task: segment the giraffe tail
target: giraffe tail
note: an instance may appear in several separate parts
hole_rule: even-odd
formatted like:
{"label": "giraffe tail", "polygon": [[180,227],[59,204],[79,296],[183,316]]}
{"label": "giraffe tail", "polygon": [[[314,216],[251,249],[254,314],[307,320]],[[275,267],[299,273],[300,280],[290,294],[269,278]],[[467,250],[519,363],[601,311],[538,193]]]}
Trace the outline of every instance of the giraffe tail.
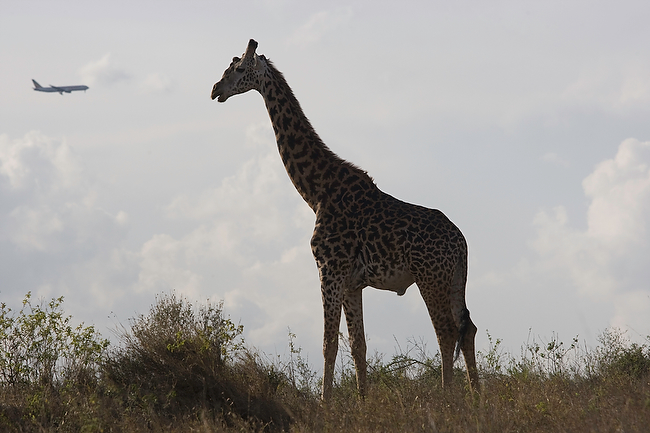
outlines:
{"label": "giraffe tail", "polygon": [[459,329],[459,335],[458,340],[456,346],[454,358],[454,363],[458,358],[462,348],[464,344],[464,340],[468,329],[471,322],[470,317],[470,313],[467,308],[463,308],[461,315],[461,319]]}

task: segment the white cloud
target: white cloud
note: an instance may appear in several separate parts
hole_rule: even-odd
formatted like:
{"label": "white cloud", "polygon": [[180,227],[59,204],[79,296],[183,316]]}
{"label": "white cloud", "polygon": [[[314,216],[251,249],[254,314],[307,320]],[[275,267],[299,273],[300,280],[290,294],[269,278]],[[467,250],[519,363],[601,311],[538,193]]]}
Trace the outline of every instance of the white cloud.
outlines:
{"label": "white cloud", "polygon": [[534,220],[534,224],[537,230],[537,238],[531,242],[531,246],[539,255],[540,260],[534,263],[534,271],[557,277],[561,276],[568,279],[582,294],[596,297],[600,300],[604,300],[616,290],[617,282],[608,271],[607,266],[611,259],[609,251],[596,239],[583,232],[570,227],[566,211],[563,206],[557,206],[551,215],[544,211],[537,214]]}
{"label": "white cloud", "polygon": [[620,105],[625,105],[637,103],[646,103],[650,101],[650,65],[633,64],[626,67],[620,88],[617,103]]}
{"label": "white cloud", "polygon": [[564,207],[557,207],[552,214],[543,211],[536,216],[534,223],[537,229],[537,237],[530,245],[539,254],[538,270],[548,275],[564,275],[580,293],[600,302],[611,303],[617,313],[611,320],[611,325],[640,324],[650,315],[650,284],[647,278],[650,254],[650,237],[646,228],[650,220],[650,142],[640,142],[634,139],[628,139],[621,143],[614,158],[601,162],[583,182],[584,192],[590,203],[587,213],[587,228],[583,230],[571,228]]}
{"label": "white cloud", "polygon": [[6,134],[0,135],[0,175],[4,175],[13,189],[30,188],[36,188],[43,189],[59,187],[63,188],[71,186],[79,181],[79,171],[78,162],[65,141],[60,141],[49,138],[38,132],[33,131],[26,134],[22,139],[10,140]]}
{"label": "white cloud", "polygon": [[312,14],[307,21],[294,32],[290,39],[290,42],[303,48],[319,41],[327,34],[335,30],[349,21],[353,14],[352,9],[348,8],[338,8],[334,10],[322,11]]}
{"label": "white cloud", "polygon": [[[650,222],[650,142],[627,139],[620,144],[614,157],[597,164],[592,172],[583,181],[584,198],[589,202],[584,216],[586,224],[571,220],[565,206],[539,211],[533,219],[534,234],[528,243],[529,251],[505,271],[491,269],[482,275],[474,276],[471,272],[468,284],[468,304],[479,326],[487,327],[493,335],[505,335],[519,345],[531,328],[534,335],[548,336],[553,332],[563,332],[562,339],[577,335],[590,346],[596,344],[598,335],[607,327],[615,326],[631,330],[629,336],[633,339],[649,334],[647,317],[650,317],[650,234],[647,229]],[[496,316],[493,311],[501,311],[502,315]],[[480,308],[474,307],[478,299]]]}
{"label": "white cloud", "polygon": [[29,132],[21,139],[10,141],[6,135],[0,136],[0,185],[4,184],[8,187],[3,190],[2,197],[9,205],[0,217],[2,224],[0,228],[0,239],[8,239],[16,246],[25,251],[58,251],[69,248],[71,244],[84,245],[103,243],[102,236],[112,236],[113,230],[122,231],[118,219],[125,222],[126,214],[122,213],[117,216],[110,215],[101,209],[95,207],[93,198],[94,192],[88,184],[79,159],[65,141],[53,139],[38,132]]}
{"label": "white cloud", "polygon": [[[194,196],[185,194],[176,197],[166,209],[168,217],[174,219],[188,219],[198,223],[199,227],[182,239],[189,249],[208,250],[212,259],[223,259],[251,265],[248,253],[252,250],[269,248],[271,244],[283,245],[291,227],[305,228],[305,221],[311,218],[301,210],[307,207],[291,187],[275,149],[271,151],[258,155],[243,164],[235,175],[224,179],[219,187],[206,190]],[[273,256],[280,255],[276,251]]]}
{"label": "white cloud", "polygon": [[624,329],[629,329],[633,331],[633,335],[644,337],[648,337],[648,317],[650,317],[650,287],[645,290],[638,290],[621,294],[617,297],[615,307],[615,314],[610,323],[612,326]]}
{"label": "white cloud", "polygon": [[[211,234],[220,245],[219,250],[229,247],[228,254],[233,253],[243,245],[267,245],[285,238],[290,226],[305,228],[305,220],[313,220],[313,214],[295,191],[289,180],[278,155],[271,129],[265,124],[263,129],[256,125],[248,127],[246,145],[256,149],[256,155],[241,165],[235,175],[223,179],[220,186],[205,190],[196,195],[184,194],[176,197],[166,209],[167,217],[174,219],[187,219],[204,224],[203,230]],[[302,211],[307,208],[308,214]]]}
{"label": "white cloud", "polygon": [[23,250],[29,251],[33,250],[38,251],[47,251],[53,242],[53,238],[63,232],[64,226],[59,214],[48,206],[39,206],[38,208],[23,206],[19,206],[11,211],[5,220],[3,225],[8,229],[6,235],[16,246]]}
{"label": "white cloud", "polygon": [[281,175],[287,176],[281,172],[281,166],[278,161],[278,156],[270,153],[260,155],[246,162],[235,176],[224,179],[220,187],[203,191],[199,197],[193,198],[187,195],[179,196],[167,207],[169,217],[178,218],[203,219],[216,216],[225,212],[243,214],[248,214],[252,209],[271,205],[276,197],[283,193],[277,187]]}
{"label": "white cloud", "polygon": [[548,152],[542,156],[542,160],[545,162],[561,167],[568,168],[571,164],[566,160],[554,152]]}
{"label": "white cloud", "polygon": [[107,86],[113,85],[122,81],[128,80],[132,77],[128,72],[112,64],[110,60],[111,53],[106,53],[101,59],[89,63],[82,67],[79,72],[85,84],[89,86],[97,84]]}
{"label": "white cloud", "polygon": [[167,93],[173,90],[173,81],[168,77],[158,73],[152,73],[147,76],[142,82],[141,86],[142,90],[146,93]]}
{"label": "white cloud", "polygon": [[650,102],[650,64],[636,61],[630,61],[622,63],[616,58],[601,59],[597,64],[590,64],[582,70],[578,78],[568,85],[562,93],[561,98],[567,101],[588,106],[595,106],[608,111],[618,111]]}
{"label": "white cloud", "polygon": [[592,174],[582,181],[586,196],[592,199],[588,214],[588,235],[598,240],[612,249],[624,251],[631,247],[648,241],[646,224],[650,218],[650,142],[642,143],[633,139],[628,139],[621,144],[615,158],[600,163]]}
{"label": "white cloud", "polygon": [[[137,257],[120,246],[128,229],[128,215],[122,210],[113,215],[97,206],[97,192],[94,187],[92,176],[84,170],[83,161],[65,140],[55,139],[36,132],[29,132],[22,138],[11,140],[5,135],[0,136],[0,250],[3,262],[3,281],[12,283],[2,288],[20,296],[30,290],[41,296],[73,294],[74,302],[79,302],[83,312],[99,305],[104,308],[119,299],[128,286],[129,275],[134,280],[134,264],[138,263]],[[106,300],[109,292],[110,303]]]}
{"label": "white cloud", "polygon": [[137,290],[152,293],[173,289],[196,300],[202,280],[201,276],[190,269],[196,268],[196,260],[205,252],[201,245],[209,241],[199,233],[179,241],[166,234],[156,235],[144,244],[141,251],[142,258],[137,286]]}

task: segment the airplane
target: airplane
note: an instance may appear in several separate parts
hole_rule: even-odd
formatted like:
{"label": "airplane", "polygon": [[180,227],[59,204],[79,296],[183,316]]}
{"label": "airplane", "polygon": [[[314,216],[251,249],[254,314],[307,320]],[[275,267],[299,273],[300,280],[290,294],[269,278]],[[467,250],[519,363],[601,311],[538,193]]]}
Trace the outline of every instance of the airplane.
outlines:
{"label": "airplane", "polygon": [[39,83],[32,79],[32,81],[35,87],[34,88],[35,91],[46,92],[57,92],[61,94],[66,93],[70,93],[73,91],[79,91],[81,90],[86,91],[89,87],[85,85],[63,86],[56,86],[50,85],[50,87],[42,87]]}

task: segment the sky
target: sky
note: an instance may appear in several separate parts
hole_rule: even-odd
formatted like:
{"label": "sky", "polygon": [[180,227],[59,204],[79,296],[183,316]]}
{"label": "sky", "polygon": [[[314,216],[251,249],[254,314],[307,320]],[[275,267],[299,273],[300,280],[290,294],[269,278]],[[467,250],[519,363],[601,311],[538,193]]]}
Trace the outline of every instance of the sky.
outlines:
{"label": "sky", "polygon": [[[250,38],[259,41],[258,53],[270,58],[286,78],[319,135],[335,153],[368,171],[382,190],[402,200],[442,210],[465,234],[469,247],[468,307],[478,328],[477,348],[486,352],[489,334],[514,355],[531,339],[543,343],[553,338],[595,346],[601,333],[612,326],[623,329],[634,342],[650,335],[650,34],[648,2],[527,1],[459,2],[299,1],[294,0],[150,2],[2,1],[0,8],[0,301],[16,309],[28,291],[41,300],[64,296],[64,311],[112,338],[112,328],[148,311],[158,296],[173,292],[193,302],[224,302],[225,314],[244,326],[246,343],[270,354],[287,354],[289,331],[314,368],[320,368],[323,324],[318,274],[309,246],[315,216],[292,187],[281,162],[263,101],[257,91],[239,95],[222,104],[210,99],[210,91],[233,57],[242,55]],[[368,288],[363,291],[368,352],[389,355],[417,340],[433,353],[438,350],[434,332],[416,285],[403,296]],[[89,85],[89,91],[62,95],[32,91],[31,78],[43,85]]]}

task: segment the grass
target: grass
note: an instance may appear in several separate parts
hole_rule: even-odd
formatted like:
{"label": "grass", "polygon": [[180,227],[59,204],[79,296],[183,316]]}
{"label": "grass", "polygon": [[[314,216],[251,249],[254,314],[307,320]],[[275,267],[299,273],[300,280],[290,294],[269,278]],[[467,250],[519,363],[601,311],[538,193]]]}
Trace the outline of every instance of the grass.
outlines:
{"label": "grass", "polygon": [[501,350],[501,341],[488,334],[490,345],[487,351],[479,354],[481,394],[468,394],[463,370],[455,369],[453,390],[441,390],[439,355],[429,355],[422,342],[411,341],[388,360],[378,355],[369,360],[369,393],[363,401],[357,395],[352,363],[343,339],[344,363],[339,368],[332,400],[326,403],[319,402],[320,379],[294,344],[295,335],[289,332],[289,358],[270,357],[247,347],[242,337],[243,328],[230,322],[219,304],[194,305],[172,294],[160,296],[147,314],[136,317],[118,331],[119,344],[112,348],[91,326],[72,328],[62,310],[62,297],[33,307],[29,293],[19,313],[0,305],[0,431],[35,432],[139,432],[328,431],[489,432],[645,432],[650,424],[650,339],[643,345],[633,344],[617,329],[604,332],[596,349],[580,348],[577,337],[566,345],[554,336],[547,342],[528,341],[516,357]]}

